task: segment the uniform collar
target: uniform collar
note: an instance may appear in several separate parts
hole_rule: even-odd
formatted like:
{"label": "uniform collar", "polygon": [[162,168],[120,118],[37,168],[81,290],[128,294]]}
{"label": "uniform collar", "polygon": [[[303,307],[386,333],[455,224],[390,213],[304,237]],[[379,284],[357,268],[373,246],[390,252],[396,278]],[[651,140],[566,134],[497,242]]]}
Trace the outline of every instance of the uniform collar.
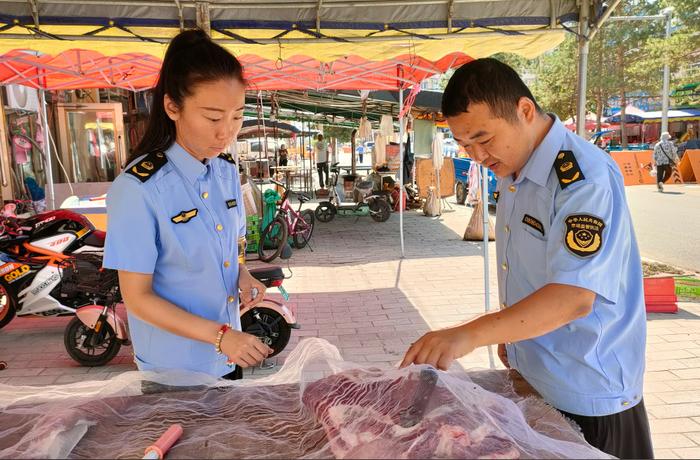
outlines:
{"label": "uniform collar", "polygon": [[539,185],[545,187],[552,169],[556,155],[561,149],[565,139],[566,133],[566,129],[556,115],[552,114],[547,114],[553,118],[553,123],[549,131],[537,148],[533,152],[522,170],[516,182],[519,182],[526,178]]}
{"label": "uniform collar", "polygon": [[207,172],[207,165],[197,160],[182,147],[177,143],[173,143],[166,153],[169,159],[186,179],[192,184],[194,185],[199,177]]}

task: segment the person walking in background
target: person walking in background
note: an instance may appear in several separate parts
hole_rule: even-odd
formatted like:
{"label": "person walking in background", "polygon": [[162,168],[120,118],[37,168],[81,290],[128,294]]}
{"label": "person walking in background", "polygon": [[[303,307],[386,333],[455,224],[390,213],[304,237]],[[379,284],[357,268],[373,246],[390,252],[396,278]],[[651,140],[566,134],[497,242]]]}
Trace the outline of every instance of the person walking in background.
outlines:
{"label": "person walking in background", "polygon": [[[328,155],[328,143],[324,139],[323,134],[318,134],[317,141],[314,145],[316,159],[317,169],[319,177],[320,188],[325,188],[325,184],[327,184],[329,178]],[[325,183],[324,180],[324,173],[325,175]]]}
{"label": "person walking in background", "polygon": [[288,151],[285,145],[283,143],[279,148],[278,152],[279,156],[278,160],[279,162],[279,166],[287,166],[288,164]]}
{"label": "person walking in background", "polygon": [[663,182],[671,176],[673,168],[678,162],[677,149],[671,140],[671,135],[667,132],[661,133],[661,140],[655,145],[654,150],[653,158],[657,173],[657,188],[659,192],[663,192]]}

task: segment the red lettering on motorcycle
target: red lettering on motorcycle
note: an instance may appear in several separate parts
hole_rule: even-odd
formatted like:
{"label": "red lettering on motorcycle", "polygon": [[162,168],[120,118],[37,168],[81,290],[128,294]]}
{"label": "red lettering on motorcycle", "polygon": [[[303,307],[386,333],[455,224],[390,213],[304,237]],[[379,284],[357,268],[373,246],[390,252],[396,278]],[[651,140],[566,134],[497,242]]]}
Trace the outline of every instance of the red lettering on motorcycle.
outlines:
{"label": "red lettering on motorcycle", "polygon": [[0,276],[4,275],[15,269],[20,267],[21,265],[22,264],[12,263],[7,263],[1,266],[0,267]]}
{"label": "red lettering on motorcycle", "polygon": [[62,244],[68,241],[69,241],[70,237],[65,237],[63,238],[49,243],[49,246],[54,247],[58,245]]}

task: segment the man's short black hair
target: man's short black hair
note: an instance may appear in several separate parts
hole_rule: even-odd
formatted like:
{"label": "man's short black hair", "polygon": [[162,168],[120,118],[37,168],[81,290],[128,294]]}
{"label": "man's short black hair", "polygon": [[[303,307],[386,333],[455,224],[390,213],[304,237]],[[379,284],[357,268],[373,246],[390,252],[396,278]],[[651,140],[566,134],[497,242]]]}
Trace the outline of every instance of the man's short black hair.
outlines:
{"label": "man's short black hair", "polygon": [[473,103],[485,103],[496,117],[514,121],[516,116],[516,108],[520,98],[526,97],[532,100],[538,111],[542,111],[529,89],[511,67],[493,58],[482,58],[470,62],[457,69],[449,81],[443,94],[442,101],[442,112],[445,117],[452,117],[468,111],[469,105]]}

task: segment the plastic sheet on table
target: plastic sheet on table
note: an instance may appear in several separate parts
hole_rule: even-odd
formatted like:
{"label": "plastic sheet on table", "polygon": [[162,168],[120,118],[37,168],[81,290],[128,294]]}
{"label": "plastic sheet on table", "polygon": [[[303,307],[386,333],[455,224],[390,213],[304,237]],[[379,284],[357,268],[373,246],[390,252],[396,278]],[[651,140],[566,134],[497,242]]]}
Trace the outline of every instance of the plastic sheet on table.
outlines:
{"label": "plastic sheet on table", "polygon": [[557,412],[538,398],[517,396],[505,371],[478,371],[458,374],[441,372],[422,365],[403,370],[366,368],[342,360],[337,348],[320,339],[302,340],[277,374],[257,380],[221,381],[205,375],[182,372],[129,372],[108,380],[38,388],[0,385],[0,458],[136,458],[173,423],[181,423],[184,434],[168,454],[168,458],[528,458],[609,458],[584,442],[582,436]]}

